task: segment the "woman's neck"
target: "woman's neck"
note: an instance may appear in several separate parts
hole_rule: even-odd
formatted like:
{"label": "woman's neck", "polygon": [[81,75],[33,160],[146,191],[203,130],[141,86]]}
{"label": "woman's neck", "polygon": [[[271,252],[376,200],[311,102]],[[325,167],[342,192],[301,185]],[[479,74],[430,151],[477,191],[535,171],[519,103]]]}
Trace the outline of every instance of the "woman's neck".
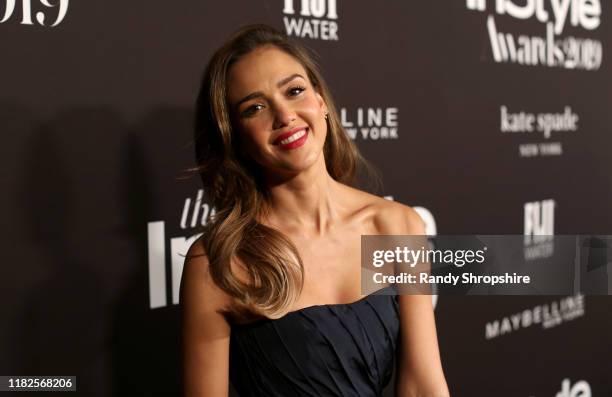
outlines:
{"label": "woman's neck", "polygon": [[294,177],[283,182],[269,187],[269,209],[267,221],[272,225],[285,230],[295,230],[304,235],[319,236],[325,234],[340,218],[341,184],[333,179],[327,171],[323,162],[322,166],[312,168]]}

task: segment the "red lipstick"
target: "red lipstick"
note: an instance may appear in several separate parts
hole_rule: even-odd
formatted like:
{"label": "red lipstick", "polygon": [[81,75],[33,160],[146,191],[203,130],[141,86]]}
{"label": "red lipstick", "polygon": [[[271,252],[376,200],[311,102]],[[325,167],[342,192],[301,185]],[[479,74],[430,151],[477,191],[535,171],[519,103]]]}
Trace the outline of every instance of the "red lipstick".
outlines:
{"label": "red lipstick", "polygon": [[273,144],[278,146],[283,149],[293,149],[303,145],[307,139],[308,133],[308,127],[297,127],[293,129],[280,135],[274,140]]}

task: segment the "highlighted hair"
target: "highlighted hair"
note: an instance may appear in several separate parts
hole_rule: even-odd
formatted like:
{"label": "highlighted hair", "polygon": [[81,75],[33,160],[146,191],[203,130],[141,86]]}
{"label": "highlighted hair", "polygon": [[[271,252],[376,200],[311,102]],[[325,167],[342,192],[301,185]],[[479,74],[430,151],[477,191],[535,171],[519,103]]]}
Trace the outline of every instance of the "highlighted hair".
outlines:
{"label": "highlighted hair", "polygon": [[[264,25],[250,25],[239,30],[213,56],[205,70],[197,103],[195,129],[195,145],[197,166],[191,170],[200,174],[208,201],[215,207],[216,213],[213,220],[206,226],[202,240],[210,265],[209,269],[214,282],[234,300],[225,314],[239,322],[258,317],[279,318],[288,312],[300,295],[304,280],[304,266],[296,248],[287,237],[277,230],[257,221],[268,212],[268,192],[258,165],[238,149],[238,137],[232,125],[227,96],[228,71],[237,60],[261,46],[274,46],[295,58],[304,68],[312,85],[325,101],[329,114],[327,121],[328,131],[323,151],[327,169],[331,177],[341,183],[349,184],[353,182],[358,166],[368,167],[354,145],[343,129],[329,90],[316,64],[305,48],[271,27]],[[237,278],[234,266],[240,266],[249,278]]]}

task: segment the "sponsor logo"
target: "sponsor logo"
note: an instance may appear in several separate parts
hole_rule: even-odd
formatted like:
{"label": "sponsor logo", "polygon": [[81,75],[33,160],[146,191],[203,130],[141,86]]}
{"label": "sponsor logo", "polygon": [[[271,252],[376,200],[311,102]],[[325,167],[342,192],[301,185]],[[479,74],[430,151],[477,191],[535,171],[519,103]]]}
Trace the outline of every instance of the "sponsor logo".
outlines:
{"label": "sponsor logo", "polygon": [[351,139],[376,140],[398,139],[398,130],[399,126],[398,119],[398,107],[361,107],[351,110],[344,107],[340,109],[341,122],[346,132]]}
{"label": "sponsor logo", "polygon": [[552,199],[547,200],[524,203],[524,256],[526,260],[533,260],[552,256],[554,252],[554,221],[556,202]]}
{"label": "sponsor logo", "polygon": [[[601,67],[603,56],[603,46],[599,40],[569,36],[561,37],[568,24],[575,28],[590,31],[596,30],[601,24],[601,0],[551,0],[547,7],[544,0],[526,0],[518,2],[514,0],[466,0],[466,9],[479,12],[487,12],[488,6],[494,4],[489,10],[486,25],[493,57],[495,63],[511,63],[528,66],[558,67],[568,69],[597,70]],[[534,20],[545,25],[545,34],[532,36],[513,32],[503,32],[498,29],[495,14],[507,20],[511,18],[522,20]]]}
{"label": "sponsor logo", "polygon": [[[165,228],[167,222],[161,221],[148,222],[148,259],[150,308],[152,309],[164,307],[168,305],[167,293],[169,280],[170,283],[171,304],[179,304],[179,291],[185,256],[190,246],[201,234],[167,238]],[[197,193],[195,200],[186,197],[179,223],[181,229],[187,231],[206,224],[214,214],[214,209],[208,204],[203,202],[204,191],[200,189]],[[167,276],[168,257],[165,252],[168,246],[170,251],[170,281]]]}
{"label": "sponsor logo", "polygon": [[561,390],[556,394],[556,397],[592,397],[591,389],[589,383],[584,380],[578,381],[572,385],[571,384],[570,379],[565,378],[562,382]]}
{"label": "sponsor logo", "polygon": [[283,18],[285,28],[287,35],[297,37],[333,41],[338,41],[338,21],[337,0],[303,0],[299,1],[293,0],[284,0],[283,14],[286,14]]}
{"label": "sponsor logo", "polygon": [[522,110],[510,110],[506,105],[500,105],[500,130],[502,134],[520,136],[521,138],[537,134],[542,136],[546,141],[538,143],[523,143],[518,145],[518,153],[520,157],[533,157],[558,156],[563,154],[563,149],[562,142],[558,141],[548,141],[554,136],[569,132],[574,132],[578,131],[578,127],[579,115],[573,112],[570,106],[565,106],[563,112],[551,113],[536,113],[526,112]]}
{"label": "sponsor logo", "polygon": [[585,310],[585,300],[582,294],[565,297],[548,303],[536,306],[485,324],[485,340],[491,340],[541,323],[542,329],[549,329],[571,320],[584,316]]}
{"label": "sponsor logo", "polygon": [[[58,0],[54,1],[46,0],[40,0],[36,1],[30,0],[4,0],[4,7],[0,6],[0,23],[6,22],[18,14],[22,17],[20,24],[25,25],[36,25],[52,27],[58,26],[64,19],[67,13],[69,4],[69,0]],[[51,22],[49,15],[55,12],[55,19]],[[15,9],[21,8],[20,12]],[[0,0],[0,4],[3,2]],[[49,10],[56,9],[53,11]]]}
{"label": "sponsor logo", "polygon": [[[572,385],[570,379],[567,378],[562,381],[561,386],[561,390],[556,393],[555,397],[591,397],[592,395],[591,388],[588,382],[584,380],[578,381]],[[529,397],[534,397],[533,395]]]}

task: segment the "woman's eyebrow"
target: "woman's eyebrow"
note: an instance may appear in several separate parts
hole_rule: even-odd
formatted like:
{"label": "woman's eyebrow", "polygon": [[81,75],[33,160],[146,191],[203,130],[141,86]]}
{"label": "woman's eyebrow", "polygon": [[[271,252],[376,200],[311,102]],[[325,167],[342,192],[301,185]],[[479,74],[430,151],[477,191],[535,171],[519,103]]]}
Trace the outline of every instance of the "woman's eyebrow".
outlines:
{"label": "woman's eyebrow", "polygon": [[304,77],[298,73],[295,73],[291,75],[282,79],[277,83],[277,87],[280,87],[286,84],[292,80],[296,78],[300,78],[304,79]]}
{"label": "woman's eyebrow", "polygon": [[[263,97],[264,95],[261,91],[258,91],[251,93],[246,96],[236,103],[233,107],[237,109],[241,104],[245,102],[256,98]],[[295,73],[291,75],[282,79],[277,82],[277,87],[281,87],[296,78],[300,78],[305,79],[302,75],[298,73]]]}
{"label": "woman's eyebrow", "polygon": [[261,91],[257,91],[250,94],[249,94],[235,104],[233,108],[238,109],[241,104],[245,102],[256,98],[263,97],[263,93]]}

